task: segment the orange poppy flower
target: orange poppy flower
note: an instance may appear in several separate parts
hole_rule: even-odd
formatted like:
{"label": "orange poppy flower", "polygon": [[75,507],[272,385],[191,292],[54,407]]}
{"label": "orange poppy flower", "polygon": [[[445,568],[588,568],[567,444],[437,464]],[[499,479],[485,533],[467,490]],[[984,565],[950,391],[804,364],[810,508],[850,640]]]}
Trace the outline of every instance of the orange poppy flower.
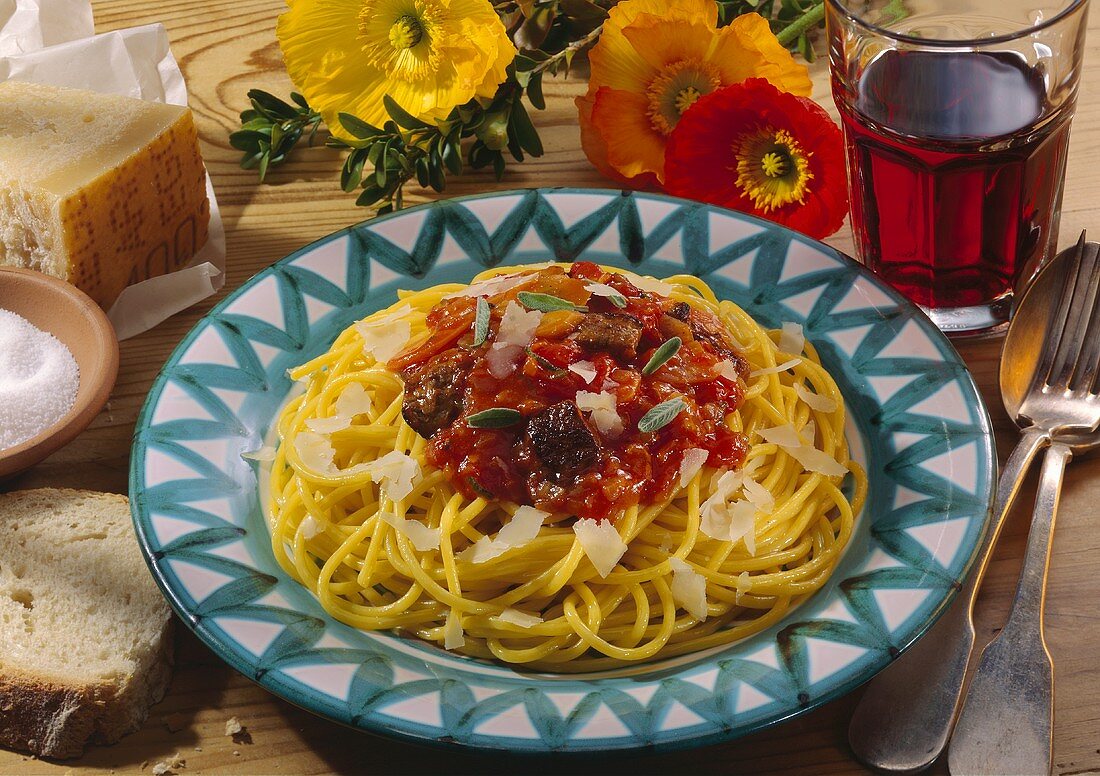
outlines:
{"label": "orange poppy flower", "polygon": [[725,28],[717,29],[717,6],[713,0],[622,0],[611,9],[599,40],[590,53],[591,72],[587,94],[577,99],[584,151],[596,168],[618,182],[637,187],[655,187],[663,182],[665,142],[685,111],[702,96],[717,89],[750,78],[764,78],[783,90],[809,96],[812,85],[805,66],[796,62],[790,52],[777,41],[764,18],[755,13],[742,15]]}
{"label": "orange poppy flower", "polygon": [[816,238],[826,237],[839,229],[848,210],[848,202],[843,140],[840,130],[821,107],[809,99],[784,93],[762,79],[751,79],[704,96],[685,115],[669,138],[666,159],[665,181],[667,192],[764,217]]}

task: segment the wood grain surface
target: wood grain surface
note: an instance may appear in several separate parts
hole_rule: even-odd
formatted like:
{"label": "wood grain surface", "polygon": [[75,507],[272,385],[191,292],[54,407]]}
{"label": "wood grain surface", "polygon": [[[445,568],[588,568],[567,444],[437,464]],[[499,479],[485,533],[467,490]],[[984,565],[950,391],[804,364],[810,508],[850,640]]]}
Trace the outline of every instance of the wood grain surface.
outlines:
{"label": "wood grain surface", "polygon": [[[861,772],[846,744],[847,723],[859,691],[767,731],[726,744],[674,753],[535,759],[421,747],[355,732],[301,710],[273,696],[225,666],[181,626],[177,634],[177,669],[168,697],[154,708],[143,728],[114,746],[91,748],[81,759],[52,764],[0,750],[0,773],[151,772],[155,763],[178,753],[187,763],[176,773],[450,773],[605,772],[722,774],[737,773],[827,774]],[[223,212],[228,244],[226,293],[280,257],[326,234],[370,216],[338,188],[339,155],[320,147],[300,153],[297,161],[274,170],[265,186],[237,166],[238,154],[226,142],[252,86],[284,94],[290,89],[274,36],[275,19],[284,6],[281,0],[100,0],[94,3],[97,32],[155,22],[164,23],[187,81],[205,156]],[[1072,462],[1056,527],[1046,609],[1047,637],[1056,668],[1055,773],[1068,776],[1100,770],[1100,460]],[[109,404],[83,436],[4,488],[67,486],[126,492],[130,442],[139,408],[168,353],[219,297],[210,299],[121,345],[121,370]],[[547,150],[543,157],[511,168],[499,184],[489,174],[469,174],[449,184],[448,197],[520,186],[604,186],[582,156],[572,98],[584,89],[581,79],[547,81],[547,110],[534,116]],[[1059,243],[1071,244],[1085,226],[1100,227],[1100,16],[1093,14],[1082,92],[1072,137]],[[1004,620],[1014,590],[1035,485],[1032,477],[999,545],[979,603],[979,641],[990,639]],[[1002,410],[996,381],[1001,341],[964,342],[958,346],[983,392],[995,422],[1002,460],[1016,440],[1016,431]],[[834,113],[823,61],[813,66],[818,101]],[[224,734],[226,719],[236,716],[248,732],[234,740]],[[848,227],[828,242],[850,252]],[[932,772],[947,772],[941,761]],[[426,199],[416,190],[412,201]]]}

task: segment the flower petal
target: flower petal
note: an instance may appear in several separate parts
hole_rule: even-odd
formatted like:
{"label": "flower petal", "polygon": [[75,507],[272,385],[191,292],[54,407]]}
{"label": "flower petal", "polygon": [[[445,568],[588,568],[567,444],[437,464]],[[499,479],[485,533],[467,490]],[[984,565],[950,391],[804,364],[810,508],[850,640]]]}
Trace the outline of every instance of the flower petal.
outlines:
{"label": "flower petal", "polygon": [[[839,129],[820,106],[808,99],[781,92],[763,79],[750,79],[744,82],[723,88],[701,98],[685,113],[668,139],[666,151],[665,186],[669,193],[732,208],[770,219],[816,238],[828,236],[841,227],[848,208],[842,136]],[[746,132],[756,130],[762,125],[788,131],[809,154],[810,168],[813,175],[804,204],[795,202],[764,213],[757,210],[737,185],[736,141]]]}
{"label": "flower petal", "polygon": [[578,109],[581,140],[581,146],[590,162],[601,174],[619,185],[638,190],[661,191],[656,174],[648,173],[629,178],[621,174],[609,164],[607,157],[607,144],[602,136],[592,124],[592,113],[595,101],[595,93],[575,98],[575,103]]}
{"label": "flower petal", "polygon": [[812,84],[806,66],[796,61],[790,51],[781,45],[765,19],[756,13],[747,13],[738,17],[728,26],[718,31],[708,60],[719,68],[724,84],[738,83],[748,78],[765,78],[780,90],[803,96],[809,96],[812,91]]}
{"label": "flower petal", "polygon": [[654,130],[647,114],[648,102],[644,96],[628,92],[604,88],[599,89],[595,97],[592,113],[592,124],[606,144],[608,165],[627,178],[645,174],[654,174],[659,182],[663,176],[664,164],[665,138]]}
{"label": "flower petal", "polygon": [[640,56],[652,67],[658,70],[672,63],[683,60],[695,60],[702,61],[707,57],[717,30],[701,21],[671,20],[643,13],[630,27],[623,29],[622,34]]}

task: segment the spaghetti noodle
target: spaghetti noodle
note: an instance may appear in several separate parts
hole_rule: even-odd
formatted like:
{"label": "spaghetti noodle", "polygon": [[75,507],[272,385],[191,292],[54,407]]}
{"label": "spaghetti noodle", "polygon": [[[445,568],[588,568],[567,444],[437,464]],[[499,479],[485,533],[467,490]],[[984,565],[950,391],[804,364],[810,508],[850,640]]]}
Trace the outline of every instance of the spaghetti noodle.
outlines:
{"label": "spaghetti noodle", "polygon": [[[825,583],[847,543],[866,494],[866,475],[848,456],[843,399],[798,326],[768,332],[731,301],[719,301],[702,279],[682,275],[658,281],[591,265],[498,268],[482,274],[469,286],[450,284],[401,294],[398,303],[345,330],[326,353],[290,372],[306,389],[283,409],[277,424],[279,442],[271,465],[269,514],[274,554],[286,572],[316,594],[330,615],[364,631],[398,629],[464,654],[560,672],[589,671],[726,644],[767,628]],[[581,336],[593,316],[632,328],[627,318],[645,322],[646,332],[629,350],[613,330],[607,341]],[[544,419],[574,446],[547,451],[539,425]],[[465,397],[451,408],[444,402],[447,392]]]}

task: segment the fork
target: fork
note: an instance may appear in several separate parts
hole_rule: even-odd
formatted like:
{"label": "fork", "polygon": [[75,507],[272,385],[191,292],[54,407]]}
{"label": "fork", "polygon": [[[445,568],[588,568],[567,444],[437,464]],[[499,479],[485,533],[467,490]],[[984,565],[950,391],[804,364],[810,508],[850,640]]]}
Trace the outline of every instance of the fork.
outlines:
{"label": "fork", "polygon": [[1073,454],[1065,435],[1094,431],[1100,424],[1100,398],[1097,382],[1100,360],[1100,248],[1082,245],[1073,268],[1065,275],[1060,301],[1051,305],[1051,332],[1057,333],[1044,343],[1037,368],[1016,419],[1048,433],[1052,440],[1045,456],[1022,569],[1010,615],[1003,629],[984,651],[969,688],[949,749],[949,767],[953,774],[1027,774],[1050,773],[1053,708],[1053,667],[1043,634],[1043,604],[1053,528],[1064,471]]}

